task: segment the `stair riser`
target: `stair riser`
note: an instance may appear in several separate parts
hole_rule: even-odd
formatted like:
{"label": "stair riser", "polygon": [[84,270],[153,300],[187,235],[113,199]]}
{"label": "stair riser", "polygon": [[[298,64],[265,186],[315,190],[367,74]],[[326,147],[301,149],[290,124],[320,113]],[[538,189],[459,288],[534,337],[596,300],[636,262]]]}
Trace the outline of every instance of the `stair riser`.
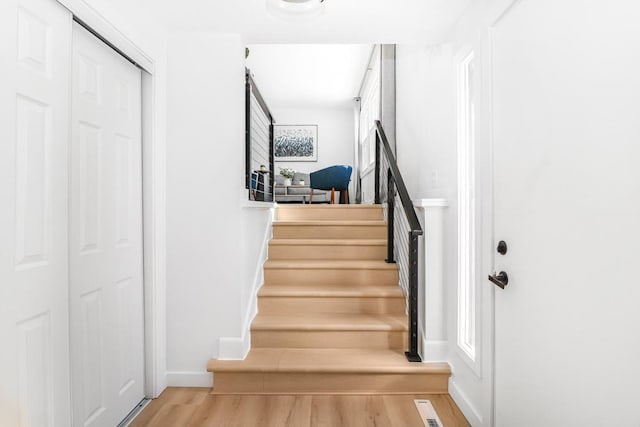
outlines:
{"label": "stair riser", "polygon": [[287,239],[328,239],[332,238],[339,239],[361,239],[365,238],[378,239],[387,237],[386,225],[359,225],[355,226],[331,225],[282,225],[274,224],[273,229],[273,237]]}
{"label": "stair riser", "polygon": [[329,394],[441,394],[448,393],[448,374],[370,374],[334,373],[280,373],[272,372],[240,373],[222,373],[214,373],[214,387],[211,393],[218,394]]}
{"label": "stair riser", "polygon": [[383,213],[381,208],[327,207],[312,207],[308,208],[294,207],[278,207],[276,214],[278,220],[383,220]]}
{"label": "stair riser", "polygon": [[407,339],[407,333],[403,331],[298,331],[276,330],[251,330],[252,347],[257,348],[267,347],[276,348],[356,348],[383,349],[393,349],[400,350],[406,347]]}
{"label": "stair riser", "polygon": [[373,314],[403,314],[405,311],[405,303],[404,298],[364,297],[260,297],[258,301],[258,310],[260,314],[268,315],[289,314],[322,313],[350,313]]}
{"label": "stair riser", "polygon": [[336,259],[345,260],[349,259],[372,260],[384,260],[386,255],[386,246],[374,245],[353,245],[349,246],[345,245],[269,245],[269,259]]}
{"label": "stair riser", "polygon": [[363,269],[361,270],[351,269],[265,269],[264,276],[265,285],[271,284],[288,285],[286,284],[299,285],[322,285],[320,284],[335,285],[348,283],[351,285],[359,286],[380,285],[398,286],[399,280],[397,270],[387,269]]}

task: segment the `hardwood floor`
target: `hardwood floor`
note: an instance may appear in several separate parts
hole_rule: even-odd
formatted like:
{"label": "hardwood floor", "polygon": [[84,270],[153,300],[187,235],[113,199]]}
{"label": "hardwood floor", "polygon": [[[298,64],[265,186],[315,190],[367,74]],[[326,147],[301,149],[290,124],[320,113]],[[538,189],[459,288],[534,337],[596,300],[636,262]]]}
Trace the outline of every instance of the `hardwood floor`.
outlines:
{"label": "hardwood floor", "polygon": [[302,427],[306,426],[347,427],[373,426],[416,427],[424,426],[412,400],[422,398],[431,401],[445,427],[470,426],[449,395],[297,395],[212,395],[209,388],[168,388],[159,398],[152,401],[132,423],[131,427],[156,426],[162,427],[203,426],[219,426]]}

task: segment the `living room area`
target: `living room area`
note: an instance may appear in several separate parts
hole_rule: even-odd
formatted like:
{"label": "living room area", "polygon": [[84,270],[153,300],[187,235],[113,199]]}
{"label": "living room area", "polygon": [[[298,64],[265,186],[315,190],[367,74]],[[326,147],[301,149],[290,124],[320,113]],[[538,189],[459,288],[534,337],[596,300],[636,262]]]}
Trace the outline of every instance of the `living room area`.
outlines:
{"label": "living room area", "polygon": [[[256,44],[247,46],[246,63],[247,75],[253,90],[248,96],[248,139],[251,145],[247,159],[248,171],[251,175],[250,199],[283,203],[345,203],[355,203],[358,183],[359,137],[358,129],[360,112],[359,96],[375,46],[365,44]],[[327,184],[325,175],[321,182],[319,178],[324,172],[333,178],[338,174],[345,187],[329,183],[328,187],[317,184]],[[273,139],[272,154],[267,145]],[[313,189],[311,173],[316,173],[314,183]],[[336,186],[335,196],[330,190]]]}

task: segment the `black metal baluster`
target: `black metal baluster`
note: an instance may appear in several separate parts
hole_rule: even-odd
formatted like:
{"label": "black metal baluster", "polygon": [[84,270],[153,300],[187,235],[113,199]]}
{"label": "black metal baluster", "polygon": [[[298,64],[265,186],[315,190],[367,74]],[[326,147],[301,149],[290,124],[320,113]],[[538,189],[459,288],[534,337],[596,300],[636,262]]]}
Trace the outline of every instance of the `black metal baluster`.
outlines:
{"label": "black metal baluster", "polygon": [[381,194],[380,187],[380,177],[381,155],[381,142],[379,133],[377,131],[375,132],[376,138],[376,145],[375,168],[375,175],[374,180],[375,180],[374,184],[375,188],[375,204],[380,204],[381,202],[380,198]]}
{"label": "black metal baluster", "polygon": [[394,243],[395,213],[395,184],[390,168],[387,173],[387,211],[388,225],[387,229],[388,233],[387,252],[387,256],[386,263],[395,263],[394,250]]}
{"label": "black metal baluster", "polygon": [[271,195],[270,201],[275,201],[274,175],[274,167],[275,169],[274,160],[274,122],[271,118],[269,128],[269,191]]}
{"label": "black metal baluster", "polygon": [[251,90],[250,75],[247,69],[245,76],[246,80],[245,87],[245,176],[245,184],[247,190],[248,188],[249,199],[251,199],[251,127]]}
{"label": "black metal baluster", "polygon": [[418,291],[418,240],[419,234],[410,231],[409,234],[409,351],[405,353],[408,360],[412,362],[422,362],[418,352]]}

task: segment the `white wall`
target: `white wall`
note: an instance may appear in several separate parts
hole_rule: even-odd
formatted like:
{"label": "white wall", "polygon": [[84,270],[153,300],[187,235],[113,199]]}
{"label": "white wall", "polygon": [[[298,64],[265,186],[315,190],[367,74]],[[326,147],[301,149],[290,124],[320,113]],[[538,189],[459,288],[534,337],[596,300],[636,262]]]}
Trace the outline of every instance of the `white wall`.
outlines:
{"label": "white wall", "polygon": [[429,47],[422,45],[399,45],[397,49],[397,95],[397,160],[412,198],[445,198],[451,203],[455,197],[456,184],[455,83],[452,65],[452,48],[448,45]]}
{"label": "white wall", "polygon": [[[318,124],[318,162],[275,162],[275,171],[279,174],[279,167],[290,167],[297,171],[308,173],[333,165],[347,165],[354,166],[354,155],[353,151],[354,141],[354,120],[352,107],[345,108],[315,108],[311,109],[293,108],[274,108],[273,113],[277,124]],[[350,188],[350,195],[355,195]],[[352,173],[352,185],[354,176]]]}
{"label": "white wall", "polygon": [[257,313],[257,292],[263,284],[264,274],[263,264],[268,256],[268,243],[272,236],[272,225],[274,210],[271,203],[251,202],[242,207],[242,239],[243,247],[241,253],[244,262],[243,269],[243,282],[241,297],[241,314],[240,335],[228,337],[221,337],[218,352],[218,358],[233,359],[245,358],[250,348],[250,326]]}
{"label": "white wall", "polygon": [[248,259],[259,252],[247,253],[247,247],[262,245],[270,213],[269,208],[251,213],[245,208],[247,193],[244,187],[244,63],[244,44],[239,35],[219,35],[199,33],[171,33],[168,42],[167,195],[167,293],[168,381],[170,385],[211,385],[210,378],[205,372],[207,360],[219,354],[219,338],[241,339],[244,335],[247,301],[252,291],[257,259]]}

